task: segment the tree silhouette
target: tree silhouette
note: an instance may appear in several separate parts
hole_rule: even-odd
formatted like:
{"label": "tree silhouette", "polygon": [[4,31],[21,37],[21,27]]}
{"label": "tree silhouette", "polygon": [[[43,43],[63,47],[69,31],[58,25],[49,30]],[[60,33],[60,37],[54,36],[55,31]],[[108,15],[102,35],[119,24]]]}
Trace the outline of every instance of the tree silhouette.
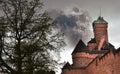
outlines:
{"label": "tree silhouette", "polygon": [[0,69],[3,73],[4,72],[12,74],[32,74],[36,72],[44,70],[48,70],[52,68],[52,66],[55,67],[55,65],[57,62],[55,60],[51,59],[49,52],[52,51],[58,52],[60,48],[64,45],[63,36],[64,35],[57,30],[58,29],[54,30],[55,27],[56,29],[56,25],[53,20],[49,17],[47,13],[42,10],[43,3],[39,0],[2,0],[0,4],[2,15],[0,19],[0,66],[1,64]]}

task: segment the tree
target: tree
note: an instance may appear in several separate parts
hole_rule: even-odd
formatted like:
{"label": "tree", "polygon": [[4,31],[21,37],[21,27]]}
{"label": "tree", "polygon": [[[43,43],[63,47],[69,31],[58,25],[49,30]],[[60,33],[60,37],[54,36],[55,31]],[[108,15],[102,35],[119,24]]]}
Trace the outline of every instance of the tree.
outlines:
{"label": "tree", "polygon": [[50,51],[54,51],[56,52],[60,51],[60,49],[64,44],[63,38],[62,35],[64,35],[57,30],[58,29],[54,30],[52,29],[56,28],[56,24],[54,22],[48,15],[45,11],[44,13],[42,9],[43,3],[39,0],[2,0],[0,6],[1,4],[1,11],[3,16],[1,16],[0,21],[0,25],[1,30],[0,30],[2,34],[0,36],[1,41],[0,58],[0,65],[1,65],[0,69],[1,71],[13,74],[19,73],[17,74],[32,74],[36,71],[43,70],[48,70],[50,69],[50,65],[52,65],[56,64],[56,61],[52,60],[50,56]]}

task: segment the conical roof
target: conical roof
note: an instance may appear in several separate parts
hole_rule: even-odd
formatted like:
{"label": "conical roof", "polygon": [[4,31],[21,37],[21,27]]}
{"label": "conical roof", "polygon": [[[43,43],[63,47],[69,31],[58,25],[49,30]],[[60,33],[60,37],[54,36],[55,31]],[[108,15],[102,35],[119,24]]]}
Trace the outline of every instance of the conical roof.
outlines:
{"label": "conical roof", "polygon": [[98,19],[93,22],[93,24],[108,24],[108,22],[107,22],[102,18],[104,17],[99,16]]}
{"label": "conical roof", "polygon": [[82,52],[89,52],[89,50],[87,46],[86,46],[82,40],[80,40],[75,48],[72,53],[73,55],[73,53]]}
{"label": "conical roof", "polygon": [[69,69],[70,67],[70,65],[68,61],[63,67],[63,69]]}

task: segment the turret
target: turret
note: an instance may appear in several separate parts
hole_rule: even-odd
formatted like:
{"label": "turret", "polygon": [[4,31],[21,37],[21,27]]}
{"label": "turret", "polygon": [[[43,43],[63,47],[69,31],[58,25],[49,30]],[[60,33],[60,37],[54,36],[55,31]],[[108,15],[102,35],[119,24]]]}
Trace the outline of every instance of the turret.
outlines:
{"label": "turret", "polygon": [[100,50],[103,45],[104,44],[108,44],[108,31],[107,33],[108,23],[102,18],[104,17],[99,16],[98,19],[93,22],[93,29],[94,35],[96,42],[98,51],[99,50]]}
{"label": "turret", "polygon": [[63,67],[62,69],[62,73],[60,74],[67,74],[69,69],[70,69],[70,65],[68,61]]}
{"label": "turret", "polygon": [[72,54],[73,61],[73,65],[74,67],[78,67],[83,68],[87,66],[96,56],[94,55],[89,54],[89,52],[90,52],[88,48],[84,43],[82,40],[80,40],[74,50]]}

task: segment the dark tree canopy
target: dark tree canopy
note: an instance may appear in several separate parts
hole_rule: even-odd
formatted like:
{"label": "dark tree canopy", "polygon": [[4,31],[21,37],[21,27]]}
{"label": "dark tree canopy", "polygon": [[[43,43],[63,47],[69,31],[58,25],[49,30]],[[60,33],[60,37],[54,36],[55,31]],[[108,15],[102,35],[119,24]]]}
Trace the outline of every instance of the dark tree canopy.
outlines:
{"label": "dark tree canopy", "polygon": [[52,51],[59,52],[61,47],[64,45],[63,36],[57,29],[54,30],[55,27],[56,29],[56,25],[54,22],[48,15],[45,11],[42,10],[43,3],[39,0],[2,0],[0,4],[0,11],[2,14],[0,18],[0,59],[0,70],[7,73],[16,74],[16,73],[23,74],[32,74],[41,70],[50,70],[50,69],[55,67],[55,65],[57,62],[50,57],[50,51]]}

